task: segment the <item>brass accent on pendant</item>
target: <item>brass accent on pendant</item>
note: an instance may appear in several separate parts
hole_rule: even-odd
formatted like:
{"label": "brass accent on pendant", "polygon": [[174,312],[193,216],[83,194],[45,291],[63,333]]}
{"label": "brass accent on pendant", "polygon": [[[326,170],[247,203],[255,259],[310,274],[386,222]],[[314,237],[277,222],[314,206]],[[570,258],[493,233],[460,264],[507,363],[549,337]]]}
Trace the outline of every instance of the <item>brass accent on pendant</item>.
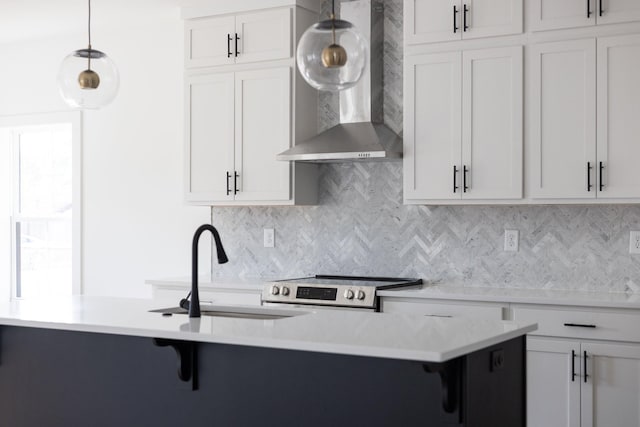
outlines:
{"label": "brass accent on pendant", "polygon": [[100,78],[98,74],[90,69],[88,69],[81,72],[78,77],[78,82],[81,89],[97,89],[100,83]]}
{"label": "brass accent on pendant", "polygon": [[323,49],[321,54],[322,64],[327,68],[336,68],[341,67],[345,65],[347,61],[347,54],[345,49],[341,46],[337,44],[331,44]]}

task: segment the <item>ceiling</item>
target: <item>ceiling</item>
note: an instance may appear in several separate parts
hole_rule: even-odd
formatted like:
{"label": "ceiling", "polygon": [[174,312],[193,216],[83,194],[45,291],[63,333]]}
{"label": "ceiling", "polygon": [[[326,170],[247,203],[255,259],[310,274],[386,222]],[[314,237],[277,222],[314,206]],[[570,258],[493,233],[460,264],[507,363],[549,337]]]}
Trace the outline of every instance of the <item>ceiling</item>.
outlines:
{"label": "ceiling", "polygon": [[[87,0],[0,0],[0,44],[12,43],[70,33],[86,32],[87,22]],[[139,26],[152,21],[179,17],[179,7],[190,5],[194,0],[92,0],[92,34],[98,39],[100,30],[131,26]]]}

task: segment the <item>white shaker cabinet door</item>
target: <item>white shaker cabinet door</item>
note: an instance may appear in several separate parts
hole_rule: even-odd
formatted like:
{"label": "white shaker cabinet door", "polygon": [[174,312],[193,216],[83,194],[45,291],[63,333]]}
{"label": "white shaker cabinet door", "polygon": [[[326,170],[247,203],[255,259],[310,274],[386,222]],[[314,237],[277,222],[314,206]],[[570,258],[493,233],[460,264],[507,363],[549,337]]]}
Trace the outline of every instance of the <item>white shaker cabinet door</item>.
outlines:
{"label": "white shaker cabinet door", "polygon": [[527,337],[527,362],[527,427],[580,427],[580,389],[581,385],[580,366],[580,343],[576,341],[542,338],[535,338]]}
{"label": "white shaker cabinet door", "polygon": [[234,73],[221,73],[187,77],[185,90],[186,102],[186,113],[185,122],[187,147],[186,160],[187,182],[186,197],[188,201],[199,202],[233,200],[233,193],[227,190],[233,187],[228,175],[233,175],[234,163]]}
{"label": "white shaker cabinet door", "polygon": [[404,196],[406,200],[433,199],[461,199],[461,119],[461,51],[451,53],[433,54],[405,57],[404,159]]}
{"label": "white shaker cabinet door", "polygon": [[285,67],[239,72],[235,73],[236,104],[236,130],[235,169],[238,174],[235,200],[268,201],[290,200],[290,162],[277,161],[275,155],[291,147],[291,68]]}
{"label": "white shaker cabinet door", "polygon": [[213,66],[234,63],[233,48],[235,32],[235,19],[232,15],[231,16],[218,17],[188,20],[185,24],[185,66],[188,68]]}
{"label": "white shaker cabinet door", "polygon": [[533,31],[550,30],[554,29],[591,26],[596,25],[597,0],[527,0],[528,9],[526,14],[530,26]]}
{"label": "white shaker cabinet door", "polygon": [[[462,10],[463,39],[467,39],[514,34],[521,33],[523,28],[523,0],[463,0],[463,12]],[[468,28],[464,28],[465,22]]]}
{"label": "white shaker cabinet door", "polygon": [[556,42],[532,45],[530,49],[530,69],[529,124],[530,134],[528,152],[528,172],[530,196],[534,198],[594,198],[596,193],[595,177],[596,167],[596,78],[595,56],[596,51],[594,39]]}
{"label": "white shaker cabinet door", "polygon": [[462,182],[464,199],[516,199],[522,197],[523,101],[523,68],[522,46],[512,47],[464,51],[463,56],[463,126],[462,156],[463,172]]}
{"label": "white shaker cabinet door", "polygon": [[292,10],[287,8],[268,11],[241,14],[236,17],[236,31],[238,35],[236,58],[236,63],[242,63],[291,58],[292,46]]}
{"label": "white shaker cabinet door", "polygon": [[595,5],[597,13],[597,20],[598,24],[606,24],[626,22],[636,21],[640,20],[640,1],[636,0],[591,0]]}
{"label": "white shaker cabinet door", "polygon": [[461,0],[404,0],[404,17],[405,39],[406,43],[413,44],[448,41],[461,39],[462,29],[462,4]]}
{"label": "white shaker cabinet door", "polygon": [[582,427],[617,427],[640,426],[640,345],[624,344],[589,343],[583,341],[581,349],[583,358],[586,353],[587,382],[582,381],[582,396],[581,400],[582,422]]}
{"label": "white shaker cabinet door", "polygon": [[597,91],[597,133],[598,181],[603,184],[598,186],[598,198],[640,198],[640,167],[638,163],[640,156],[640,122],[638,114],[640,110],[640,84],[638,80],[640,69],[640,35],[599,38],[597,44],[598,48]]}

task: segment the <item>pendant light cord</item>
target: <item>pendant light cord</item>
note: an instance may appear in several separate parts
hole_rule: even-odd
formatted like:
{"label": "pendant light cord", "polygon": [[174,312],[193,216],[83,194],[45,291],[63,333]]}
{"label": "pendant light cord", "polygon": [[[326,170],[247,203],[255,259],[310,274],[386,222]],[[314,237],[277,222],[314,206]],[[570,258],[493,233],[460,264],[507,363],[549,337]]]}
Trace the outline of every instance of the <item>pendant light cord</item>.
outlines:
{"label": "pendant light cord", "polygon": [[88,0],[88,68],[90,71],[91,67],[91,58],[92,54],[91,45],[91,0]]}
{"label": "pendant light cord", "polygon": [[332,41],[335,46],[336,42],[335,25],[335,0],[332,0],[332,10],[331,14],[332,26]]}

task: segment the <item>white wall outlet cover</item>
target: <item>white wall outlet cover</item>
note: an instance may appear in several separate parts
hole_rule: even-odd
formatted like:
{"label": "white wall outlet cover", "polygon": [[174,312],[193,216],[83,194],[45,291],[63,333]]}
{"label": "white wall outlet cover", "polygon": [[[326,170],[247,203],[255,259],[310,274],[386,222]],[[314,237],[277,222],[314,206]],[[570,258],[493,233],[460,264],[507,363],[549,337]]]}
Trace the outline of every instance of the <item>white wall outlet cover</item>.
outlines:
{"label": "white wall outlet cover", "polygon": [[504,236],[504,250],[507,251],[514,251],[512,252],[518,251],[519,245],[519,230],[512,230],[506,229]]}
{"label": "white wall outlet cover", "polygon": [[632,254],[640,254],[640,231],[630,231],[629,253]]}
{"label": "white wall outlet cover", "polygon": [[264,229],[263,239],[264,241],[264,247],[267,248],[271,248],[275,247],[275,231],[272,227],[268,229]]}

